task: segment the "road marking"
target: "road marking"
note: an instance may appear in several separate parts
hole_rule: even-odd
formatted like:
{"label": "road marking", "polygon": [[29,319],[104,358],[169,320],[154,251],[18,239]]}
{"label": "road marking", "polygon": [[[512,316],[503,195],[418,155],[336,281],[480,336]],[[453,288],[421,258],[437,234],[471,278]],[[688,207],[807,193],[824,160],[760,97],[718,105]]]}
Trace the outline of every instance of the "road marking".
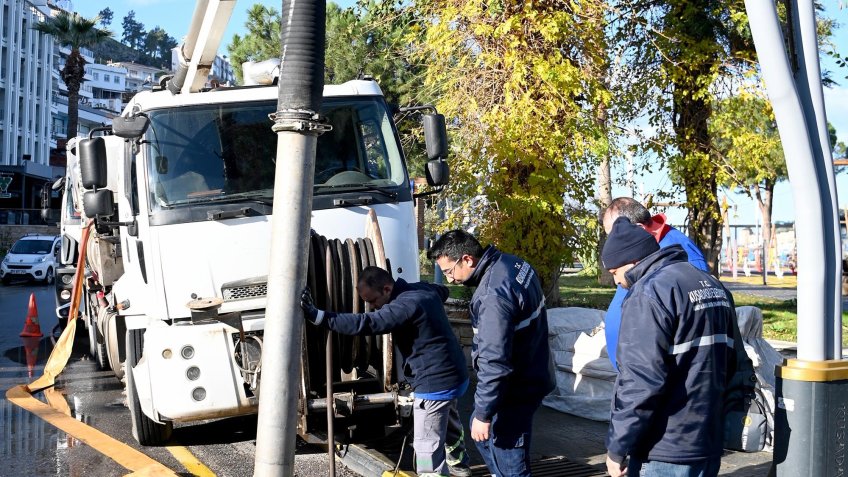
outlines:
{"label": "road marking", "polygon": [[165,447],[191,474],[197,477],[215,477],[216,475],[213,471],[206,466],[184,446],[174,445],[169,445]]}
{"label": "road marking", "polygon": [[141,475],[178,476],[174,472],[145,454],[117,440],[110,436],[75,419],[53,408],[30,395],[22,384],[9,389],[6,393],[6,398],[14,404],[26,410],[91,447],[104,455],[109,457],[123,467],[133,472],[137,472]]}

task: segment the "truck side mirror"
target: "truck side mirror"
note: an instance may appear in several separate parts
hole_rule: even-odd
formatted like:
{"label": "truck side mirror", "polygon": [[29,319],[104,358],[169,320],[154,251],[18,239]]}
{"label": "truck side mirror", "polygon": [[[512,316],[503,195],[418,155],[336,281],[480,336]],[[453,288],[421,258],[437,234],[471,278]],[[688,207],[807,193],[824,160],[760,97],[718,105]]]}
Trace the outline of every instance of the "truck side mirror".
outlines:
{"label": "truck side mirror", "polygon": [[442,159],[429,160],[425,169],[425,175],[429,186],[446,186],[449,182],[449,168],[447,162]]}
{"label": "truck side mirror", "polygon": [[149,118],[145,115],[134,115],[136,116],[125,117],[121,116],[113,118],[112,125],[112,131],[117,136],[126,139],[132,139],[139,138],[144,134],[150,123]]}
{"label": "truck side mirror", "polygon": [[82,184],[85,189],[97,189],[107,187],[107,159],[105,143],[103,137],[96,137],[79,141],[78,149],[79,153],[79,161]]}
{"label": "truck side mirror", "polygon": [[108,217],[113,215],[114,204],[111,191],[107,189],[102,189],[95,191],[86,191],[83,197],[83,206],[86,216],[91,218],[98,217]]}
{"label": "truck side mirror", "polygon": [[440,159],[444,159],[448,157],[448,143],[444,115],[436,113],[423,115],[423,121],[426,149],[427,155],[429,160]]}

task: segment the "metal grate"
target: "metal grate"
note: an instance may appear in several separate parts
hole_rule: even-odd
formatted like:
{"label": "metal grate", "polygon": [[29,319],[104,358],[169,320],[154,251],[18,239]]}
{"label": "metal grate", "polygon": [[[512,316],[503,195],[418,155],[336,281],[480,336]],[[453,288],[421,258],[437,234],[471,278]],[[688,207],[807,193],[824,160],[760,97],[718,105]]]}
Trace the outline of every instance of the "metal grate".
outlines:
{"label": "metal grate", "polygon": [[[602,476],[607,474],[605,472],[589,465],[570,461],[566,457],[554,457],[541,459],[531,462],[531,469],[533,477],[583,477]],[[491,475],[485,465],[472,466],[473,477],[488,477]]]}
{"label": "metal grate", "polygon": [[229,301],[261,297],[265,297],[267,294],[267,283],[261,283],[257,284],[254,284],[221,289],[224,301]]}

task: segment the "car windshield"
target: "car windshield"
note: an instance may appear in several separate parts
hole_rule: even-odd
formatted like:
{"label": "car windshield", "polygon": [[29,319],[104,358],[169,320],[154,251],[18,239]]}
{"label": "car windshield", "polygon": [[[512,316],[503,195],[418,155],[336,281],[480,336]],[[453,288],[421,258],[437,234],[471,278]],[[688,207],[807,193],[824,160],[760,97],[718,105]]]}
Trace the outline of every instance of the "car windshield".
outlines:
{"label": "car windshield", "polygon": [[50,252],[52,247],[53,241],[51,240],[45,240],[29,239],[27,240],[19,240],[11,247],[10,252],[17,254],[46,254]]}
{"label": "car windshield", "polygon": [[[276,109],[275,100],[249,103],[204,105],[149,112],[151,124],[146,136],[151,205],[152,210],[168,209],[188,204],[250,200],[267,200],[272,197],[277,149],[277,135],[271,131],[272,122],[269,117]],[[343,98],[326,98],[321,111],[333,129],[319,136],[316,153],[315,176],[315,194],[354,188],[395,188],[408,186],[399,145],[384,101],[378,97]]]}

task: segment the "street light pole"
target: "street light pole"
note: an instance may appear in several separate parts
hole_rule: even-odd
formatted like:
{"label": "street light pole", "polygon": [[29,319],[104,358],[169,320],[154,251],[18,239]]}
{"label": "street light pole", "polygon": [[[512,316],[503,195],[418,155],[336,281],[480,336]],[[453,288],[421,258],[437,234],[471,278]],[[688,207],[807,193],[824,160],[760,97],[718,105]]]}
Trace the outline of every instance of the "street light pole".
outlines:
{"label": "street light pole", "polygon": [[783,147],[797,214],[796,219],[798,279],[797,321],[798,358],[777,369],[774,468],[777,476],[799,476],[840,475],[845,472],[844,462],[846,427],[846,411],[848,407],[848,366],[841,358],[841,302],[839,261],[836,253],[840,247],[832,160],[827,135],[821,133],[826,127],[817,52],[814,8],[812,0],[793,2],[788,16],[792,19],[799,68],[794,76],[786,54],[779,20],[772,0],[746,0],[745,4],[763,76],[775,115]]}

